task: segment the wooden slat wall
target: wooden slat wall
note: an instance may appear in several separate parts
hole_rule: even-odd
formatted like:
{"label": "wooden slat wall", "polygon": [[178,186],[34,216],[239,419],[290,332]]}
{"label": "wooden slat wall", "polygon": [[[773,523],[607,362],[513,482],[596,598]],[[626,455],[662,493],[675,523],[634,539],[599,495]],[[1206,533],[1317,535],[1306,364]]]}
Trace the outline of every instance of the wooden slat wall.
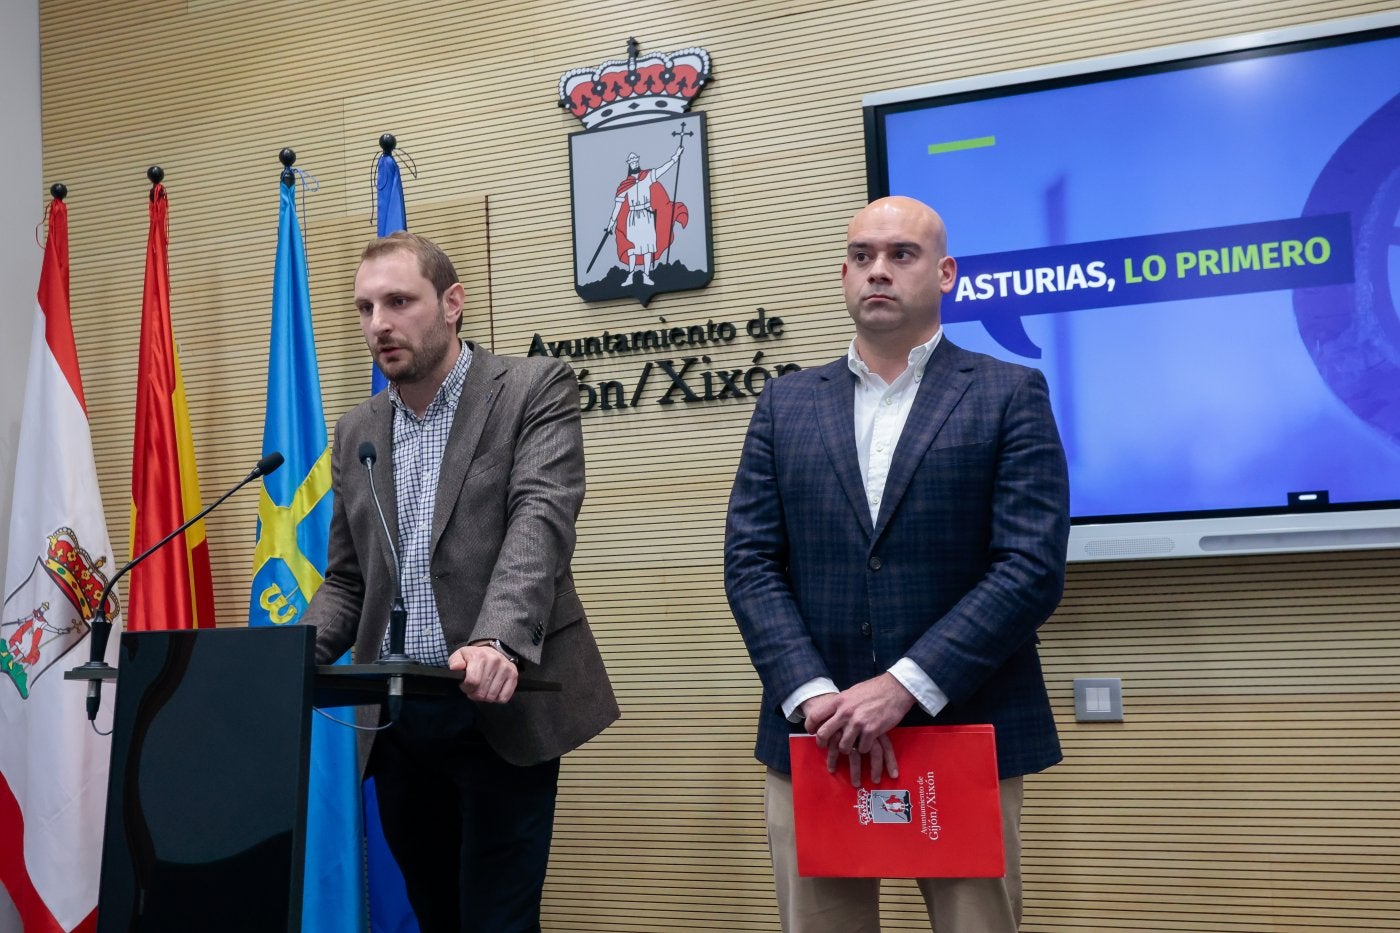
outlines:
{"label": "wooden slat wall", "polygon": [[[1193,2],[950,0],[946,3],[752,0],[664,6],[524,0],[507,3],[221,0],[45,0],[42,9],[45,179],[70,185],[75,320],[113,546],[125,550],[136,348],[145,234],[146,165],[163,165],[170,195],[174,308],[206,497],[242,477],[260,448],[280,147],[292,145],[321,188],[305,200],[314,305],[327,417],[332,420],[366,394],[368,368],[348,294],[357,251],[370,234],[368,174],[380,132],[394,132],[422,170],[406,182],[411,228],[438,238],[455,255],[471,296],[466,330],[502,352],[524,352],[534,332],[551,339],[726,319],[742,326],[760,305],[787,321],[787,334],[761,348],[745,338],[705,351],[716,365],[826,361],[850,339],[836,279],[845,221],[865,195],[859,98],[870,91],[1384,10],[1388,0]],[[1077,565],[1062,609],[1044,630],[1046,664],[1068,760],[1029,782],[1025,818],[1028,931],[1316,931],[1400,929],[1400,796],[1394,777],[1400,769],[1400,555],[1379,553]],[[658,406],[659,387],[639,408],[586,415],[590,494],[581,521],[576,573],[621,699],[626,719],[566,761],[545,920],[551,931],[777,930],[760,810],[762,773],[750,755],[758,686],[723,599],[720,560],[724,506],[751,401]],[[586,306],[571,291],[567,134],[579,127],[552,102],[560,73],[619,56],[632,33],[647,51],[708,47],[717,77],[698,102],[708,115],[716,281],[703,292]],[[221,622],[242,624],[249,582],[256,497],[244,493],[210,520]],[[1123,724],[1074,724],[1072,677],[1123,676],[1128,718]],[[910,884],[889,884],[887,929],[926,929]],[[591,380],[635,377],[649,353],[583,362]]]}
{"label": "wooden slat wall", "polygon": [[[1394,554],[1260,557],[1074,567],[1068,596],[1048,630],[1045,659],[1066,745],[1066,763],[1035,779],[1027,796],[1027,884],[1033,892],[1037,930],[1392,930],[1400,923],[1400,844],[1395,843],[1400,824],[1400,700],[1395,687],[1400,674],[1400,562]],[[1074,676],[1122,676],[1127,719],[1123,724],[1072,724]]]}

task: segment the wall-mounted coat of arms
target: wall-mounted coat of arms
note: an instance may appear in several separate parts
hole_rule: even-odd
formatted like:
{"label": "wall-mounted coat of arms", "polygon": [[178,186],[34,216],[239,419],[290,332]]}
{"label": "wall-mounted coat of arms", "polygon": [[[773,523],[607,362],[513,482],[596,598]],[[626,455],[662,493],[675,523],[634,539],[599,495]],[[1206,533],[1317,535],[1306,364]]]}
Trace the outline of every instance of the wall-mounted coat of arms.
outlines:
{"label": "wall-mounted coat of arms", "polygon": [[575,291],[588,302],[633,297],[645,306],[657,293],[701,288],[713,278],[705,115],[686,111],[711,76],[709,55],[704,49],[690,48],[670,53],[640,54],[635,39],[629,39],[627,59],[609,60],[596,67],[572,69],[560,78],[558,104],[582,121],[585,129],[570,135],[570,151]]}

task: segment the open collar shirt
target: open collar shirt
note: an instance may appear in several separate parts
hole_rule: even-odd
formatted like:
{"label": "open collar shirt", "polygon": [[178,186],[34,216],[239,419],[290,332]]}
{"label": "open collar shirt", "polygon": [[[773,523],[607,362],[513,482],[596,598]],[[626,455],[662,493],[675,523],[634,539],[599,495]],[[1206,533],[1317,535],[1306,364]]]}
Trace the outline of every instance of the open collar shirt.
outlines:
{"label": "open collar shirt", "polygon": [[[847,365],[855,378],[854,433],[862,480],[873,527],[877,523],[892,459],[922,381],[926,365],[942,336],[941,326],[929,341],[910,350],[906,368],[889,384],[860,358],[854,338],[848,348]],[[932,716],[937,714],[947,703],[947,697],[919,666],[907,658],[901,658],[888,671],[910,692],[921,707]],[[783,703],[784,713],[791,721],[800,721],[798,710],[803,701],[815,695],[838,692],[834,682],[827,678],[816,678],[794,691]]]}
{"label": "open collar shirt", "polygon": [[[463,341],[459,357],[421,418],[403,402],[395,385],[388,389],[393,408],[392,445],[398,523],[401,584],[407,616],[405,654],[424,664],[446,667],[449,656],[433,591],[430,565],[433,517],[441,465],[472,356],[471,348]],[[380,652],[388,654],[389,644],[387,631]]]}

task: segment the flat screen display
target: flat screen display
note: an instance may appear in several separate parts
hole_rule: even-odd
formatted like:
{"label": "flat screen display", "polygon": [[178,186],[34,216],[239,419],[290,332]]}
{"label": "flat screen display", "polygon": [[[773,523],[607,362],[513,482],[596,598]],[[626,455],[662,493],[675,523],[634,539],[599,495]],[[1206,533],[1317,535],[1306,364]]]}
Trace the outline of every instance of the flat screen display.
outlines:
{"label": "flat screen display", "polygon": [[[1168,554],[1232,550],[1267,550],[1292,528],[1305,548],[1399,544],[1376,526],[1400,526],[1400,175],[1400,17],[1386,16],[876,95],[865,101],[871,195],[910,194],[936,207],[946,221],[960,279],[941,309],[947,336],[967,348],[1041,368],[1047,378],[1070,464],[1075,527],[1107,525],[1106,536],[1161,536],[1151,523],[1193,520],[1195,543],[1167,547]],[[1304,515],[1299,521],[1201,526],[1200,519]],[[1240,531],[1263,533],[1248,546],[1227,546]],[[1155,556],[1151,553],[1105,553],[1105,557]],[[1366,533],[1329,535],[1359,525]]]}

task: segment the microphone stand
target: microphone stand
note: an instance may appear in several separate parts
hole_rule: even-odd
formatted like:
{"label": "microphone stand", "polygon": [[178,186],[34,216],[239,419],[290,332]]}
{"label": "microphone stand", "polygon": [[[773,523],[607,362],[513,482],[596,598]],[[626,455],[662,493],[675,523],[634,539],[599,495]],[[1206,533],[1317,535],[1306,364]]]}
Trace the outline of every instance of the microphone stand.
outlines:
{"label": "microphone stand", "polygon": [[[405,644],[407,613],[401,593],[401,587],[396,577],[396,590],[390,612],[390,651],[376,660],[376,664],[417,663],[404,652]],[[401,714],[404,682],[403,673],[391,673],[388,679],[387,696],[387,710],[389,723],[396,722]]]}
{"label": "microphone stand", "polygon": [[[356,454],[367,470],[371,496],[377,512],[394,567],[395,585],[389,620],[389,651],[378,658],[375,663],[383,665],[417,664],[405,651],[407,612],[402,593],[402,568],[393,539],[388,527],[373,481],[373,466],[378,457],[373,443],[363,442]],[[398,721],[402,708],[404,677],[400,671],[389,674],[387,687],[386,710],[389,723]]]}
{"label": "microphone stand", "polygon": [[167,543],[204,517],[247,484],[276,470],[285,460],[280,452],[274,452],[261,459],[246,477],[216,500],[125,565],[111,577],[101,593],[91,625],[90,659],[70,672],[75,678],[89,680],[86,706],[87,718],[94,723],[100,706],[102,680],[111,678],[116,670],[104,661],[112,626],[107,610],[110,595],[119,579]]}

